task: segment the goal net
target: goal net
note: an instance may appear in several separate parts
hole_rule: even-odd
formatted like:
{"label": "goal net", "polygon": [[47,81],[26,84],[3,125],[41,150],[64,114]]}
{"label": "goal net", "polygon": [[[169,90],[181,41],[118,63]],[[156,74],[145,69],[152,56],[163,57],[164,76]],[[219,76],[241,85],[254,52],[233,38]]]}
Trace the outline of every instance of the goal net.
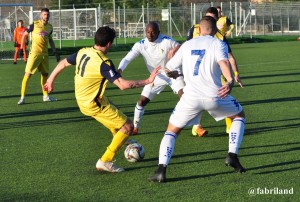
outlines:
{"label": "goal net", "polygon": [[14,50],[13,35],[14,37],[14,29],[16,28],[18,20],[23,20],[24,24],[24,26],[28,26],[29,24],[33,22],[33,5],[31,4],[0,4],[0,61],[11,61],[13,60]]}

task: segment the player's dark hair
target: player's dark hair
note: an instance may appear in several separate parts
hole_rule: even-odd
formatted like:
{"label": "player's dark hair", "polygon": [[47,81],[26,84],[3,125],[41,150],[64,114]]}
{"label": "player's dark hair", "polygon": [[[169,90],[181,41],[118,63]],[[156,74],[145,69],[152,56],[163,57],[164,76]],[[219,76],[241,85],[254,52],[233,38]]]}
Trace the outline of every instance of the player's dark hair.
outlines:
{"label": "player's dark hair", "polygon": [[94,41],[95,41],[95,45],[103,47],[107,45],[109,42],[113,43],[113,41],[116,36],[115,30],[107,26],[102,26],[104,27],[99,27],[95,34]]}
{"label": "player's dark hair", "polygon": [[48,8],[43,8],[42,7],[41,12],[48,12],[49,13],[50,12]]}
{"label": "player's dark hair", "polygon": [[214,7],[209,7],[206,11],[206,13],[211,13],[214,14],[218,19],[218,10]]}
{"label": "player's dark hair", "polygon": [[23,25],[23,20],[18,20],[18,24],[20,21]]}
{"label": "player's dark hair", "polygon": [[216,8],[221,10],[221,6],[216,6]]}
{"label": "player's dark hair", "polygon": [[152,21],[148,23],[147,27],[150,26],[155,30],[159,32],[160,30],[159,31],[159,26],[157,22],[153,21]]}

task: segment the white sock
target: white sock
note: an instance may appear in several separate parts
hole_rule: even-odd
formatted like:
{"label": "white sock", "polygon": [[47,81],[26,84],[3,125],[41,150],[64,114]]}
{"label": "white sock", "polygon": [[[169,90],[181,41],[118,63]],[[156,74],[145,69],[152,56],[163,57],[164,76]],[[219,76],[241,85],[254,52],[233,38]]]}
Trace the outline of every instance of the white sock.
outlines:
{"label": "white sock", "polygon": [[160,145],[159,156],[159,164],[163,164],[168,165],[174,150],[175,143],[177,136],[176,134],[172,132],[166,131]]}
{"label": "white sock", "polygon": [[139,124],[142,117],[144,113],[144,108],[143,106],[139,106],[137,102],[134,113],[134,120],[133,124],[134,122],[134,127],[137,128],[139,127]]}
{"label": "white sock", "polygon": [[237,154],[241,143],[243,138],[245,126],[245,119],[243,118],[234,118],[230,129],[229,138],[229,152]]}

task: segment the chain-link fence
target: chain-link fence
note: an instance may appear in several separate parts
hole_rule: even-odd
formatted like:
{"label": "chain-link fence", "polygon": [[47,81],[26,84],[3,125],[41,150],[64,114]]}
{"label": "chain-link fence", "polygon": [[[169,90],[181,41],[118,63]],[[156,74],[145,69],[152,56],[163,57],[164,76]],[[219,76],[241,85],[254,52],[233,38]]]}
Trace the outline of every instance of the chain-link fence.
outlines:
{"label": "chain-link fence", "polygon": [[[235,30],[231,37],[247,35],[300,35],[300,2],[270,3],[252,3],[248,2],[236,2],[192,3],[188,6],[178,7],[173,7],[170,3],[168,7],[156,8],[149,8],[147,3],[146,7],[131,9],[127,9],[123,7],[118,7],[114,9],[103,9],[100,5],[94,8],[77,8],[75,4],[72,9],[59,9],[49,7],[51,15],[50,22],[54,26],[53,39],[70,39],[72,40],[92,38],[98,26],[108,25],[116,29],[118,37],[143,37],[145,25],[150,21],[154,21],[158,22],[162,33],[172,36],[185,36],[188,30],[193,24],[198,22],[205,14],[206,9],[211,6],[222,6],[222,14],[228,16],[235,26]],[[13,6],[0,4],[0,41],[8,41],[12,39],[15,26],[18,19],[23,19],[26,25],[39,18],[40,11],[31,11],[29,6]]]}

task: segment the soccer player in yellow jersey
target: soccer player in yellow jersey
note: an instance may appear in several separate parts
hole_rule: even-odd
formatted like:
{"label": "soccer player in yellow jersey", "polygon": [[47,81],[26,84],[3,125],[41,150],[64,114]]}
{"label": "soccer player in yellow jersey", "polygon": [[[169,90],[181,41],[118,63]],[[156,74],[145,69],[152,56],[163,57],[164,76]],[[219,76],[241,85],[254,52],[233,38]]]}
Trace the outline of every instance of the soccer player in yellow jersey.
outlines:
{"label": "soccer player in yellow jersey", "polygon": [[115,30],[106,26],[104,27],[100,27],[95,34],[95,43],[93,47],[83,48],[60,62],[53,71],[44,86],[45,91],[52,92],[55,78],[67,67],[71,65],[76,65],[75,72],[75,96],[79,107],[82,113],[95,119],[111,131],[113,137],[112,141],[100,159],[96,162],[96,169],[100,171],[102,170],[110,172],[122,172],[124,169],[113,164],[113,160],[116,153],[126,141],[132,133],[133,127],[132,121],[118,109],[114,105],[104,94],[108,82],[112,83],[119,87],[122,90],[131,88],[142,87],[153,82],[155,78],[159,73],[160,67],[155,68],[148,79],[136,81],[128,80],[123,79],[120,74],[116,70],[112,61],[106,57],[106,55],[110,48],[116,35]]}
{"label": "soccer player in yellow jersey", "polygon": [[[228,59],[230,63],[232,71],[233,71],[235,80],[243,89],[243,85],[240,79],[239,74],[238,68],[236,64],[236,61],[232,53],[232,51],[228,42],[226,38],[221,32],[219,29],[218,31],[215,35],[215,37],[223,41],[227,44],[228,48]],[[202,128],[201,124],[197,125],[194,125],[192,129],[192,134],[196,136],[197,135],[201,137],[207,135],[208,131]],[[187,40],[188,40],[195,37],[200,36],[200,31],[199,24],[195,24],[189,31],[188,33]],[[218,16],[219,16],[217,8],[213,7],[209,7],[206,11],[206,16],[210,16],[218,20]],[[232,121],[229,117],[225,119],[226,127],[226,133],[229,133]],[[222,81],[224,84],[225,80],[224,77],[222,77]]]}
{"label": "soccer player in yellow jersey", "polygon": [[[33,22],[24,33],[22,38],[21,47],[22,50],[25,46],[25,42],[28,37],[28,33],[32,33],[32,37],[31,41],[32,41],[30,53],[27,62],[25,70],[25,74],[22,81],[21,92],[21,97],[18,103],[20,105],[25,104],[25,97],[26,91],[30,77],[38,70],[41,74],[41,83],[42,87],[45,84],[48,77],[49,70],[48,47],[48,43],[49,43],[56,57],[57,61],[59,61],[60,57],[56,50],[54,42],[52,38],[52,33],[53,29],[52,24],[48,23],[50,15],[48,7],[41,9],[40,19]],[[48,92],[42,89],[43,93],[43,102],[53,101],[57,100],[55,98],[49,97]]]}
{"label": "soccer player in yellow jersey", "polygon": [[223,36],[229,37],[233,29],[234,29],[234,25],[227,16],[222,16],[221,13],[221,8],[222,7],[218,6],[216,8],[218,12],[218,16],[217,25],[218,30],[220,31]]}

